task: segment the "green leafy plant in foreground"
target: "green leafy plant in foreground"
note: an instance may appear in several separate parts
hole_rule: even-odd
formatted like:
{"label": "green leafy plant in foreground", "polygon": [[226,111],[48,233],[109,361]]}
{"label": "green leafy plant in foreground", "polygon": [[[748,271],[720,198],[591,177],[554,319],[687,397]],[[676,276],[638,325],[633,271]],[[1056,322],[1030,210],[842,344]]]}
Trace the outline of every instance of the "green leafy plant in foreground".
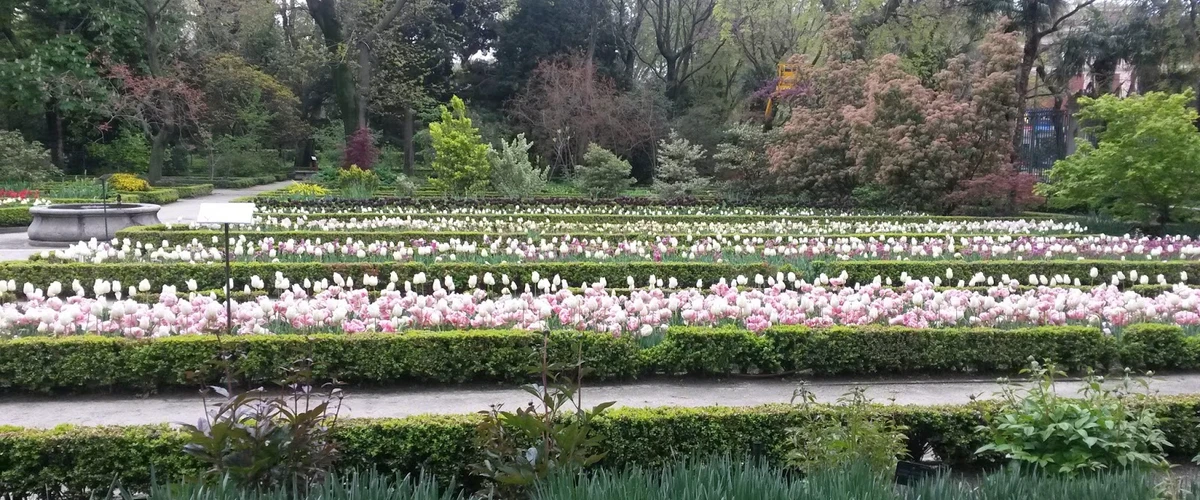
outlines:
{"label": "green leafy plant in foreground", "polygon": [[1041,364],[1031,358],[1029,367],[1021,371],[1029,375],[1029,384],[1025,387],[1002,381],[1002,389],[997,395],[1002,402],[1002,409],[992,421],[977,429],[991,436],[991,442],[978,449],[976,453],[998,452],[1013,460],[1032,464],[1051,472],[1073,475],[1083,471],[1094,471],[1113,467],[1132,468],[1167,468],[1163,449],[1172,445],[1158,427],[1159,419],[1147,403],[1152,397],[1134,388],[1148,389],[1148,383],[1142,379],[1132,377],[1128,368],[1120,385],[1115,390],[1104,387],[1104,378],[1090,372],[1084,380],[1079,399],[1064,398],[1056,392],[1055,378],[1064,375],[1053,363]]}
{"label": "green leafy plant in foreground", "polygon": [[[786,463],[809,474],[822,471],[843,469],[854,464],[863,464],[883,477],[894,472],[899,457],[905,453],[907,438],[904,433],[906,428],[885,418],[878,418],[876,413],[871,411],[871,403],[862,387],[855,387],[839,398],[829,413],[815,413],[814,420],[787,430],[787,446]],[[808,411],[815,403],[815,395],[803,386],[793,395],[793,404]]]}
{"label": "green leafy plant in foreground", "polygon": [[[607,401],[587,410],[583,405],[581,385],[584,374],[581,345],[576,344],[576,360],[574,364],[549,363],[549,332],[545,332],[540,352],[541,384],[534,386],[525,386],[524,390],[536,399],[527,406],[513,411],[503,411],[498,405],[481,413],[484,419],[477,428],[479,442],[484,458],[482,462],[470,466],[471,472],[487,480],[487,486],[476,495],[490,498],[517,498],[551,474],[577,475],[604,458],[606,453],[599,451],[603,438],[593,430],[593,421],[615,403]],[[563,374],[574,372],[575,379],[564,378]]]}

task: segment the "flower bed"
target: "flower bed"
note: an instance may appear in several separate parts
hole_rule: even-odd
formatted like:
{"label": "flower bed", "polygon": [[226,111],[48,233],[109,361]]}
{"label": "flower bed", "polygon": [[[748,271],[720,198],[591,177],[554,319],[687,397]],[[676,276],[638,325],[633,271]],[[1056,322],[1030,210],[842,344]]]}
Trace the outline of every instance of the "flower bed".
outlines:
{"label": "flower bed", "polygon": [[[311,238],[280,240],[272,237],[248,238],[243,233],[231,243],[232,259],[243,262],[435,262],[452,261],[477,263],[540,262],[665,262],[764,263],[771,266],[806,266],[814,260],[903,260],[1066,260],[1101,259],[1141,261],[1156,260],[1200,260],[1200,242],[1189,238],[1139,238],[1108,236],[1070,237],[988,236],[949,238],[875,238],[777,237],[773,238],[721,237],[670,237],[627,239],[549,237],[538,240],[529,237],[487,238],[480,241],[441,239],[397,241]],[[224,244],[196,241],[168,248],[130,240],[117,243],[91,241],[49,253],[53,260],[72,262],[204,262],[224,260]]]}
{"label": "flower bed", "polygon": [[[553,331],[549,350],[552,361],[570,362],[578,342],[594,379],[624,379],[657,375],[682,376],[724,376],[737,373],[839,375],[946,373],[1012,373],[1030,358],[1055,360],[1063,369],[1080,371],[1091,367],[1102,371],[1119,366],[1159,370],[1200,370],[1200,337],[1186,335],[1183,329],[1174,325],[1141,324],[1128,326],[1121,337],[1106,335],[1097,327],[1055,326],[1012,329],[974,328],[833,327],[829,328],[778,326],[756,333],[735,328],[674,327],[652,345],[627,337],[568,331]],[[471,331],[416,331],[400,334],[252,335],[221,339],[211,334],[137,340],[103,336],[33,337],[0,341],[0,390],[18,392],[156,391],[219,383],[225,373],[212,362],[226,352],[239,383],[250,388],[284,379],[298,359],[312,359],[314,381],[374,386],[417,383],[518,382],[530,379],[526,367],[535,364],[533,357],[542,340],[540,333],[511,330],[479,330]]]}
{"label": "flower bed", "polygon": [[[432,293],[422,294],[410,290],[413,284],[426,289],[423,275],[399,291],[394,281],[375,297],[366,290],[310,284],[313,293],[279,275],[271,285],[283,291],[277,299],[264,296],[233,305],[234,330],[241,333],[393,332],[416,329],[564,328],[646,337],[671,327],[735,325],[758,333],[777,325],[831,326],[838,325],[885,325],[918,328],[965,326],[1012,328],[1046,325],[1098,326],[1115,335],[1126,325],[1149,322],[1180,325],[1192,330],[1200,325],[1200,290],[1177,284],[1172,290],[1149,297],[1103,285],[1090,289],[1041,287],[1020,294],[1000,285],[983,292],[959,289],[937,290],[932,283],[910,281],[901,291],[875,284],[854,288],[826,288],[805,284],[789,290],[782,283],[765,289],[742,290],[722,283],[705,290],[687,289],[670,292],[659,289],[637,290],[617,297],[598,283],[578,294],[542,278],[537,287],[542,293],[512,293],[501,284],[487,285],[469,279],[464,292],[455,292],[456,280],[432,280]],[[25,301],[0,305],[0,332],[18,336],[39,334],[70,335],[94,332],[136,338],[206,333],[225,329],[226,309],[218,298],[193,293],[181,298],[172,286],[164,286],[157,301],[149,304],[130,299],[120,283],[98,280],[91,286],[98,299],[83,298],[87,291],[80,282],[70,285],[76,295],[62,299],[63,286],[55,281],[45,291],[24,285]],[[148,293],[152,284],[147,280],[129,284],[128,294]],[[261,278],[252,278],[254,288],[268,286]],[[367,286],[379,286],[366,276]]]}
{"label": "flower bed", "polygon": [[[202,464],[180,452],[186,439],[182,431],[160,425],[117,427],[61,427],[50,430],[18,429],[0,430],[0,494],[19,498],[42,495],[50,486],[62,497],[87,498],[96,488],[107,487],[118,477],[124,490],[147,491],[153,474],[161,479],[201,473]],[[742,408],[690,408],[614,409],[594,422],[608,452],[600,464],[605,467],[656,466],[693,454],[726,455],[757,454],[778,465],[786,451],[779,445],[786,429],[829,413],[828,407],[818,405],[802,410],[781,404]],[[395,419],[349,419],[335,428],[334,437],[340,445],[337,467],[416,474],[423,469],[441,478],[463,479],[467,475],[466,464],[479,462],[479,451],[475,444],[479,415],[424,416]],[[977,428],[982,418],[996,412],[994,405],[979,403],[961,406],[875,406],[872,418],[889,418],[904,426],[914,449],[928,447],[949,465],[988,465],[990,458],[973,453],[987,441]],[[1195,416],[1200,410],[1200,399],[1193,397],[1168,397],[1152,403],[1174,455],[1191,457],[1200,447],[1200,431],[1195,424]]]}

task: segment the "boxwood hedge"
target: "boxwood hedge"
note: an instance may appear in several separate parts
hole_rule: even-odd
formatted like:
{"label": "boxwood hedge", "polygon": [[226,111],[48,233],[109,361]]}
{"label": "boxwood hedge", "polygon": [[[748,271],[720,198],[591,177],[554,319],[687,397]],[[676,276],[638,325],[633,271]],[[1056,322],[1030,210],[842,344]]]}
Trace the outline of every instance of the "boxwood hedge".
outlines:
{"label": "boxwood hedge", "polygon": [[[840,327],[816,329],[794,326],[776,326],[759,334],[730,328],[675,327],[656,344],[644,348],[637,339],[593,333],[553,332],[549,352],[556,361],[569,361],[578,342],[595,379],[624,379],[655,375],[718,376],[741,373],[839,375],[989,372],[1012,372],[1024,365],[1028,357],[1054,360],[1067,370],[1104,369],[1122,365],[1140,369],[1171,370],[1200,370],[1200,338],[1186,336],[1181,328],[1171,325],[1144,324],[1126,327],[1119,340],[1091,327],[1038,327],[1018,329],[960,328]],[[255,335],[219,339],[208,334],[137,340],[103,336],[31,337],[0,341],[0,391],[29,392],[145,391],[199,386],[220,381],[223,371],[212,364],[220,352],[230,354],[241,384],[254,386],[282,380],[300,359],[312,359],[312,376],[319,381],[336,380],[351,384],[378,385],[526,380],[541,338],[538,333],[509,330],[359,334]]]}
{"label": "boxwood hedge", "polygon": [[[153,475],[159,478],[176,478],[201,472],[202,465],[182,453],[184,434],[165,425],[118,427],[61,427],[49,430],[0,428],[0,497],[89,498],[95,488],[109,487],[116,478],[126,490],[145,491]],[[595,422],[607,453],[600,467],[656,466],[694,454],[758,455],[778,464],[783,455],[785,430],[830,412],[823,405],[801,409],[779,404],[753,407],[614,409]],[[475,440],[478,415],[422,416],[394,419],[349,419],[334,428],[333,435],[339,446],[338,467],[404,472],[430,471],[440,478],[466,478],[466,465],[480,460]],[[997,408],[988,402],[957,406],[875,406],[872,418],[891,419],[906,426],[913,450],[927,446],[946,463],[957,466],[990,463],[996,457],[973,454],[985,439],[975,428]],[[1169,397],[1150,402],[1159,416],[1172,456],[1191,457],[1198,449],[1197,413],[1200,409],[1200,397]]]}

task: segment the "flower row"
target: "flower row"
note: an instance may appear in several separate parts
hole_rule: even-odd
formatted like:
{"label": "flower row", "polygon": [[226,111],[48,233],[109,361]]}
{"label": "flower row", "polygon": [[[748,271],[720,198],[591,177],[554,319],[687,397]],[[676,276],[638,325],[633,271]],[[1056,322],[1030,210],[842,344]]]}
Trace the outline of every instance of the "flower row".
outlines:
{"label": "flower row", "polygon": [[[404,216],[328,217],[312,217],[301,215],[260,215],[253,226],[241,227],[241,231],[270,230],[300,230],[333,231],[387,230],[404,231],[557,234],[585,233],[620,234],[703,234],[726,235],[749,234],[798,235],[927,233],[951,234],[1079,234],[1087,231],[1079,222],[1041,219],[1027,220],[1004,220],[1000,219],[903,221],[889,220],[781,219],[753,221],[725,222],[713,219],[677,220],[634,220],[615,222],[596,222],[550,218],[447,216],[438,215],[425,217]],[[216,228],[211,225],[193,224],[189,228]]]}
{"label": "flower row", "polygon": [[[450,238],[446,240],[366,241],[351,238],[327,240],[320,238],[278,240],[271,237],[252,239],[243,234],[233,239],[230,252],[235,260],[264,262],[301,261],[332,262],[390,261],[502,263],[540,261],[662,261],[731,263],[764,262],[774,265],[795,264],[816,260],[914,260],[1053,259],[1194,260],[1200,257],[1200,242],[1187,237],[1152,238],[1120,236],[1088,236],[1079,238],[990,236],[931,238],[911,238],[739,237],[662,237],[643,240],[557,237],[541,238],[485,238],[480,242]],[[101,242],[94,240],[73,245],[66,249],[41,252],[40,258],[78,262],[206,262],[223,260],[224,246],[219,237],[213,235],[211,245],[195,240],[185,245],[154,244],[124,239]]]}
{"label": "flower row", "polygon": [[[478,289],[458,292],[436,280],[433,293],[390,289],[374,295],[363,289],[335,286],[312,294],[295,287],[275,298],[263,297],[233,305],[232,326],[240,333],[281,333],[334,330],[350,333],[369,331],[392,332],[415,328],[512,328],[527,329],[562,328],[647,336],[675,325],[735,325],[757,332],[774,325],[897,325],[918,328],[949,326],[983,326],[1007,328],[1040,325],[1093,325],[1110,331],[1131,323],[1169,323],[1191,328],[1200,325],[1200,291],[1182,284],[1151,298],[1103,284],[1089,289],[1042,287],[1020,293],[1007,286],[996,286],[983,291],[953,289],[939,290],[931,282],[909,281],[899,289],[876,284],[852,288],[803,284],[798,291],[780,284],[762,289],[743,289],[736,283],[720,283],[707,287],[669,291],[661,289],[636,290],[618,294],[597,283],[578,291],[567,288],[515,294],[506,288],[498,296]],[[128,297],[111,301],[105,298],[43,296],[32,292],[27,301],[0,305],[0,330],[11,335],[102,333],[136,338],[222,331],[227,321],[224,303],[212,294],[189,293],[181,296],[174,286],[163,286],[155,303],[142,303]]]}

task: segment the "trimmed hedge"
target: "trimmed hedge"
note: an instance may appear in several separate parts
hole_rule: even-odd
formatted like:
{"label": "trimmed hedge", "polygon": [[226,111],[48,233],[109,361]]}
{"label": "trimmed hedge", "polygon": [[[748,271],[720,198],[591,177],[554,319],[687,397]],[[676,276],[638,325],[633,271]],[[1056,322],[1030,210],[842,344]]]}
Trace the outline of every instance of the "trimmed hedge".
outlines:
{"label": "trimmed hedge", "polygon": [[[1090,286],[1089,270],[1095,267],[1100,273],[1094,284],[1105,284],[1110,274],[1133,271],[1153,277],[1161,273],[1172,283],[1177,283],[1181,272],[1188,273],[1188,284],[1200,284],[1200,262],[1190,261],[1144,262],[1118,261],[813,261],[806,266],[693,262],[534,262],[505,264],[390,262],[358,262],[336,263],[306,262],[234,262],[231,270],[236,288],[242,288],[255,275],[265,279],[279,272],[292,281],[331,279],[335,272],[358,281],[363,275],[386,276],[395,271],[402,282],[423,271],[430,280],[450,275],[458,283],[466,283],[470,275],[481,279],[486,271],[497,277],[505,273],[520,285],[530,283],[533,271],[548,279],[558,275],[571,284],[594,283],[603,278],[613,287],[624,286],[630,275],[643,287],[651,275],[664,280],[673,277],[686,286],[692,286],[698,279],[709,285],[723,278],[730,279],[741,275],[751,279],[756,274],[772,276],[779,272],[795,272],[799,277],[812,281],[823,273],[832,278],[846,270],[849,285],[870,283],[876,276],[898,280],[905,271],[913,279],[944,277],[948,268],[953,270],[954,279],[947,284],[968,280],[978,272],[998,278],[1005,274],[1024,283],[1031,274],[1050,276],[1065,274]],[[147,278],[154,289],[165,284],[181,285],[188,279],[195,279],[199,289],[223,288],[224,268],[219,262],[199,263],[49,263],[35,260],[0,263],[0,278],[32,283],[44,288],[54,281],[69,283],[75,279],[90,284],[97,279],[114,280],[132,284]]]}
{"label": "trimmed hedge", "polygon": [[[45,496],[50,489],[52,498],[89,498],[95,488],[107,487],[118,477],[125,490],[146,491],[153,473],[157,478],[176,478],[201,472],[203,466],[183,453],[184,434],[165,425],[117,427],[61,427],[50,430],[0,429],[0,497]],[[785,430],[830,413],[827,407],[817,406],[802,410],[784,405],[768,405],[744,408],[711,407],[689,408],[613,409],[595,421],[607,452],[600,467],[657,466],[695,454],[759,455],[776,464],[783,460]],[[443,479],[467,477],[467,465],[481,459],[475,440],[479,415],[420,416],[394,419],[347,419],[333,430],[339,449],[338,467],[409,473],[425,470]],[[996,457],[973,454],[986,440],[975,428],[997,409],[993,403],[975,403],[961,406],[876,406],[872,418],[891,419],[905,426],[914,450],[928,446],[949,465],[989,464]],[[1200,397],[1167,397],[1151,403],[1160,417],[1166,439],[1174,445],[1169,451],[1175,456],[1189,457],[1197,452],[1200,433],[1196,428]]]}
{"label": "trimmed hedge", "polygon": [[165,205],[179,200],[179,191],[172,187],[157,187],[148,191],[126,192],[122,190],[121,195],[122,202],[125,200],[126,195],[137,195],[139,203],[151,203],[157,205]]}
{"label": "trimmed hedge", "polygon": [[174,187],[198,184],[210,184],[217,188],[226,189],[242,189],[275,182],[286,180],[288,173],[245,177],[222,177],[210,178],[203,176],[165,177],[160,181],[161,185]]}
{"label": "trimmed hedge", "polygon": [[[335,272],[358,281],[364,275],[387,277],[394,271],[403,282],[424,271],[429,280],[452,276],[456,283],[465,284],[470,276],[482,277],[488,271],[498,278],[505,273],[520,285],[531,281],[532,273],[536,271],[543,277],[549,279],[556,275],[574,285],[597,282],[603,276],[612,286],[624,286],[627,276],[633,276],[640,287],[653,275],[664,280],[673,276],[683,283],[693,284],[699,279],[709,283],[742,275],[774,273],[772,269],[762,264],[668,263],[644,262],[622,263],[604,263],[542,262],[501,264],[388,262],[374,263],[330,263],[308,262],[275,263],[263,262],[234,262],[231,269],[236,288],[240,288],[256,275],[264,279],[272,278],[277,271],[292,281],[331,279]],[[143,263],[52,263],[33,261],[0,262],[0,278],[32,283],[44,288],[54,281],[68,283],[76,279],[91,285],[96,279],[116,280],[133,285],[146,278],[155,289],[164,284],[182,285],[187,279],[195,279],[199,289],[214,289],[224,287],[224,265],[218,262],[200,264],[180,263],[147,264]]]}
{"label": "trimmed hedge", "polygon": [[30,205],[18,205],[12,206],[0,207],[0,227],[25,227],[30,225],[32,221],[32,217],[29,211]]}
{"label": "trimmed hedge", "polygon": [[[343,240],[349,238],[362,241],[409,241],[419,239],[445,241],[452,239],[470,242],[494,241],[499,238],[513,238],[539,240],[563,236],[567,233],[544,233],[534,237],[526,233],[495,233],[456,231],[331,231],[309,230],[246,230],[231,226],[230,235],[235,238],[241,235],[254,239],[270,237],[280,241],[322,238],[327,241],[332,239]],[[173,245],[183,245],[195,240],[209,244],[214,236],[221,238],[224,231],[208,229],[191,229],[185,226],[175,225],[169,229],[164,225],[130,227],[116,232],[117,237],[159,245],[164,239]],[[603,239],[607,240],[630,239],[643,240],[647,238],[676,237],[682,242],[689,236],[695,239],[720,236],[715,234],[665,234],[627,233],[580,233],[570,232],[571,239]],[[884,239],[891,238],[944,239],[947,235],[938,233],[885,233],[881,234],[839,234],[810,236],[825,238],[837,238]],[[774,234],[739,234],[721,236],[741,238],[756,238],[773,239],[779,236]],[[998,236],[983,234],[955,234],[954,238]],[[1085,235],[1061,235],[1062,238],[1081,238]]]}
{"label": "trimmed hedge", "polygon": [[[1200,338],[1186,336],[1180,326],[1149,324],[1128,326],[1120,340],[1091,327],[1036,327],[1017,329],[963,328],[839,327],[816,329],[797,326],[776,326],[759,334],[732,328],[675,327],[657,344],[644,349],[635,338],[565,331],[552,333],[551,352],[555,360],[570,361],[575,343],[580,341],[593,379],[624,379],[654,375],[720,376],[739,373],[772,374],[858,375],[892,373],[1012,372],[1025,365],[1027,358],[1052,359],[1066,370],[1109,369],[1119,364],[1139,369],[1172,370],[1200,370]],[[220,345],[216,336],[194,335],[138,340],[102,336],[30,337],[0,341],[0,391],[29,392],[145,391],[196,386],[218,382],[224,372],[211,366],[219,351],[232,353],[239,382],[250,387],[281,380],[298,359],[313,359],[312,376],[322,382],[335,379],[350,384],[381,385],[526,380],[542,337],[537,333],[512,330],[298,335],[253,335],[228,338]]]}
{"label": "trimmed hedge", "polygon": [[213,184],[197,184],[193,185],[182,185],[173,187],[174,190],[178,192],[180,198],[190,198],[212,194],[214,188]]}

